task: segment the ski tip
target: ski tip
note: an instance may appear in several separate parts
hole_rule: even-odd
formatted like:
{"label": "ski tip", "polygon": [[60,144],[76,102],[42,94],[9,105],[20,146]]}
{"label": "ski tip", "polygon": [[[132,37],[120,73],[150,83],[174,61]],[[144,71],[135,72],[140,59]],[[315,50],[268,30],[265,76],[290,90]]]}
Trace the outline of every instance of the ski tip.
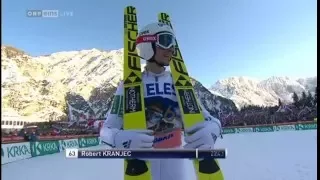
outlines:
{"label": "ski tip", "polygon": [[136,8],[133,6],[126,6],[124,10],[126,14],[136,14]]}
{"label": "ski tip", "polygon": [[162,21],[160,22],[170,22],[170,17],[167,13],[161,12],[158,14],[158,19]]}
{"label": "ski tip", "polygon": [[126,5],[125,10],[129,10],[134,11],[137,9],[133,6],[127,6]]}
{"label": "ski tip", "polygon": [[160,17],[169,17],[169,15],[168,14],[164,12],[161,12],[157,15]]}

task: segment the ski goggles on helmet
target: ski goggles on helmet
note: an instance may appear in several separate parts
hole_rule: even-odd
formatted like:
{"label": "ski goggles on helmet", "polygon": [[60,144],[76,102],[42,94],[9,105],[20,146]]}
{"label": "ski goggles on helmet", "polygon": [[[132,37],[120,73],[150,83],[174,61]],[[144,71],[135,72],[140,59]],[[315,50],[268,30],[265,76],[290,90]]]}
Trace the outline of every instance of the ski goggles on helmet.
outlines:
{"label": "ski goggles on helmet", "polygon": [[172,34],[167,32],[163,32],[153,35],[147,35],[141,36],[137,38],[136,44],[147,42],[151,42],[154,43],[158,46],[164,49],[168,49],[176,45],[175,36]]}

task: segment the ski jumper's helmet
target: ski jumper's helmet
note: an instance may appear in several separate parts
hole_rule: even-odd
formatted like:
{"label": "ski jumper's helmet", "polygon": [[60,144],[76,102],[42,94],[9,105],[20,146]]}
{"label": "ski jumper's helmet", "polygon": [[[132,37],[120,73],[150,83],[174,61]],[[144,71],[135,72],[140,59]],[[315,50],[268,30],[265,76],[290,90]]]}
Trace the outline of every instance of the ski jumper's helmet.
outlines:
{"label": "ski jumper's helmet", "polygon": [[154,61],[153,57],[154,57],[156,49],[156,45],[157,46],[164,49],[168,49],[175,45],[176,42],[174,33],[171,27],[163,23],[151,23],[142,28],[139,33],[137,37],[136,44],[137,51],[139,56],[145,60],[150,61]]}

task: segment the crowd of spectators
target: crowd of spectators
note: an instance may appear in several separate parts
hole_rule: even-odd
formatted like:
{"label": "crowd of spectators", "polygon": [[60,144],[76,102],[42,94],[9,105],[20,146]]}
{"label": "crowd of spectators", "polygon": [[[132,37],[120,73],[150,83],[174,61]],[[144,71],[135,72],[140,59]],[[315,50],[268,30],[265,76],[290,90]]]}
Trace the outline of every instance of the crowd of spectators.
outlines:
{"label": "crowd of spectators", "polygon": [[223,127],[238,126],[263,125],[268,124],[290,123],[308,121],[313,121],[317,116],[317,107],[306,107],[308,106],[301,107],[297,107],[294,105],[286,105],[278,107],[279,106],[264,108],[251,106],[253,107],[244,108],[244,109],[238,112],[232,112],[228,114],[221,114],[219,118],[221,121]]}
{"label": "crowd of spectators", "polygon": [[[283,104],[279,99],[279,103],[277,106],[269,107],[261,107],[252,105],[243,107],[239,111],[226,113],[220,112],[218,117],[221,122],[223,127],[241,126],[260,125],[290,123],[308,121],[314,121],[317,117],[317,108],[316,95],[312,98],[309,92],[309,96],[303,95],[300,100],[296,94],[293,96],[294,102],[291,104]],[[25,137],[28,136],[30,140],[30,135],[41,136],[71,135],[87,135],[98,134],[101,126],[101,121],[97,127],[94,119],[86,121],[74,122],[72,123],[64,121],[54,121],[34,123],[25,124],[25,128],[18,130],[2,131],[2,137],[13,136],[21,136]]]}
{"label": "crowd of spectators", "polygon": [[96,134],[100,131],[99,130],[90,126],[87,126],[87,122],[74,123],[64,122],[56,122],[51,121],[47,122],[43,122],[29,123],[25,124],[24,128],[17,130],[19,129],[7,130],[2,130],[2,137],[9,137],[18,136],[26,138],[24,139],[29,141],[32,136],[48,136],[69,135],[91,135]]}
{"label": "crowd of spectators", "polygon": [[308,96],[304,91],[300,97],[294,92],[292,97],[293,103],[291,104],[283,104],[279,98],[278,106],[268,107],[255,106],[251,105],[242,107],[240,111],[235,112],[223,113],[223,112],[219,114],[219,119],[221,120],[222,126],[226,127],[235,126],[246,126],[255,125],[274,124],[289,123],[309,121],[314,121],[317,117],[317,87],[314,96],[309,91]]}

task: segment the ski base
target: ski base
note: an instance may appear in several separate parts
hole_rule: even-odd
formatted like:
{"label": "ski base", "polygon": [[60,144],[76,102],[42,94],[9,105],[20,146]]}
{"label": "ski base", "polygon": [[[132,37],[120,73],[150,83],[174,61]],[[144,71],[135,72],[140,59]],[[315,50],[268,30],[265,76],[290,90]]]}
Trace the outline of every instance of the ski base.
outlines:
{"label": "ski base", "polygon": [[149,162],[144,161],[135,159],[133,160],[125,160],[125,175],[124,180],[151,180],[150,166]]}

